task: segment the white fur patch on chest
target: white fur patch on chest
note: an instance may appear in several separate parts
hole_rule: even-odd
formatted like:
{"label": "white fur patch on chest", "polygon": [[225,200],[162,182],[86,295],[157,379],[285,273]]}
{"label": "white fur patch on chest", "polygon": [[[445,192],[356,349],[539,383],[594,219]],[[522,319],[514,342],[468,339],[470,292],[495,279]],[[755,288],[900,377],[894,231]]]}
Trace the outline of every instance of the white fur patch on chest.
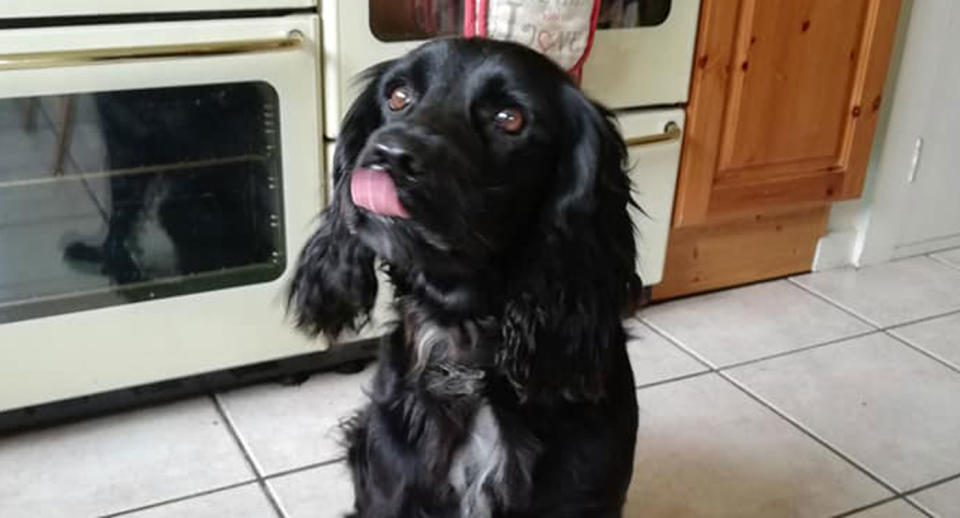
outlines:
{"label": "white fur patch on chest", "polygon": [[461,518],[490,518],[495,510],[496,500],[505,483],[508,454],[497,419],[489,405],[485,404],[478,409],[471,425],[468,438],[455,455],[450,469],[449,478],[450,482],[461,498]]}
{"label": "white fur patch on chest", "polygon": [[447,348],[451,346],[456,338],[450,329],[428,322],[418,328],[414,338],[415,356],[415,362],[411,372],[415,375],[420,375],[426,368],[434,352],[438,347]]}

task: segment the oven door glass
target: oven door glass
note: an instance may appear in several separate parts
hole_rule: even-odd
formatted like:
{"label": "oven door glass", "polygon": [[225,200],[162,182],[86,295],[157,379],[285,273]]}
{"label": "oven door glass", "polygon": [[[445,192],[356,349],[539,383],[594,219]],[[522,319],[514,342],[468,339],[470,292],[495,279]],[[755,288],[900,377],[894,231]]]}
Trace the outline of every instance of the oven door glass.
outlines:
{"label": "oven door glass", "polygon": [[[439,36],[459,35],[462,26],[463,18],[463,0],[368,0],[370,12],[370,29],[377,39],[386,42],[421,40]],[[647,27],[663,24],[670,14],[672,0],[603,0],[598,18],[598,28],[605,29]]]}
{"label": "oven door glass", "polygon": [[99,307],[269,281],[278,278],[285,269],[278,103],[277,92],[265,82],[233,83],[0,99],[0,323]]}
{"label": "oven door glass", "polygon": [[652,27],[662,25],[670,15],[673,0],[603,0],[601,6],[597,21],[599,29],[612,29],[646,27]]}

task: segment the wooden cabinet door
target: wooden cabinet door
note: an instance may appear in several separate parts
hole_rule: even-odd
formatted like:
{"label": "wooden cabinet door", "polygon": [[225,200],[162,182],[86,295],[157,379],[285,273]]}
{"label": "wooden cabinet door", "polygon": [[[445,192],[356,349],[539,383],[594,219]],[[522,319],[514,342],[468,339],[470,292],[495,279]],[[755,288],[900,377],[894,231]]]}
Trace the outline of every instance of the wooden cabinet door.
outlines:
{"label": "wooden cabinet door", "polygon": [[703,0],[673,226],[698,225],[721,217],[786,206],[800,206],[857,197],[861,191],[876,123],[901,0]]}

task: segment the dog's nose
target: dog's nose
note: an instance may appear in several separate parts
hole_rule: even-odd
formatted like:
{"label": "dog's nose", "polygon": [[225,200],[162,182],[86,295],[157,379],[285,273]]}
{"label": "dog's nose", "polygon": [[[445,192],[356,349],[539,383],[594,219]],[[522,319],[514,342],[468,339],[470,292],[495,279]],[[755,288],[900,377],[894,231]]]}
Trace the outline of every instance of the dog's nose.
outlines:
{"label": "dog's nose", "polygon": [[413,172],[414,166],[414,161],[413,156],[404,145],[395,139],[386,139],[376,143],[375,150],[377,160],[380,164],[393,171],[409,174]]}

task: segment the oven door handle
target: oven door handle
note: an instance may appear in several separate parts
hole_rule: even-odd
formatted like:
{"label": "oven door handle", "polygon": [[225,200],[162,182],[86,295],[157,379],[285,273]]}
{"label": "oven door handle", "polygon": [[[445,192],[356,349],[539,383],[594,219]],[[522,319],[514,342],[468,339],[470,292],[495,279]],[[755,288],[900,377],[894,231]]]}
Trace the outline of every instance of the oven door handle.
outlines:
{"label": "oven door handle", "polygon": [[641,146],[669,142],[679,140],[682,136],[682,131],[678,124],[673,121],[668,121],[665,126],[663,132],[655,134],[641,136],[626,139],[625,144],[629,147]]}
{"label": "oven door handle", "polygon": [[286,37],[267,39],[256,39],[156,45],[66,50],[26,53],[0,54],[0,71],[75,66],[108,62],[158,58],[218,56],[237,54],[271,52],[295,49],[303,45],[306,38],[300,31],[293,30]]}

